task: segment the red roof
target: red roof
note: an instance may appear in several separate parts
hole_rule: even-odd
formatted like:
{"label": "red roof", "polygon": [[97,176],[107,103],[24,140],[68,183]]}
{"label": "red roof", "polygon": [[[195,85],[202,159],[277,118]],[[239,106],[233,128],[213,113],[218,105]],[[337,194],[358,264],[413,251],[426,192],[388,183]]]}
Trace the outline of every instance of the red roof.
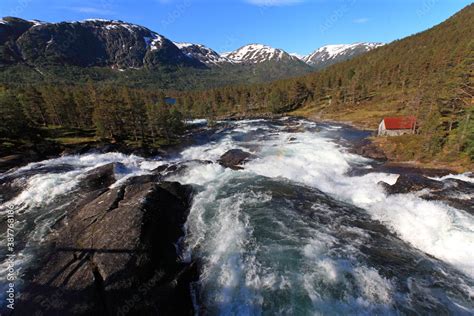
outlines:
{"label": "red roof", "polygon": [[414,129],[416,122],[416,117],[412,116],[405,116],[403,117],[388,117],[384,118],[385,129],[389,130],[410,129]]}

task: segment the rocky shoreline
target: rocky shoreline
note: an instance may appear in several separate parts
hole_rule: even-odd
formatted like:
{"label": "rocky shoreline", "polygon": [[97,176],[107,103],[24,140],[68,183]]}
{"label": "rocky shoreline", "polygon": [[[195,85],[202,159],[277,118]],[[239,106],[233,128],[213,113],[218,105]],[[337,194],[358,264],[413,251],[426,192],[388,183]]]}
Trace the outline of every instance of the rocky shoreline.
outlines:
{"label": "rocky shoreline", "polygon": [[[410,173],[417,169],[416,173],[435,174],[440,176],[451,174],[460,173],[474,170],[467,170],[465,166],[461,166],[455,163],[445,164],[436,164],[419,161],[406,161],[390,156],[386,149],[386,148],[371,139],[367,138],[355,144],[354,145],[354,153],[361,155],[365,157],[385,162],[388,170],[392,170],[393,168],[397,168],[401,171],[407,169]],[[358,124],[351,121],[340,121],[317,118],[313,116],[297,116],[297,117],[318,123],[332,123],[361,130],[370,130],[375,137],[376,131],[372,127],[365,124]]]}
{"label": "rocky shoreline", "polygon": [[127,145],[120,143],[116,143],[98,142],[74,145],[62,145],[52,142],[45,142],[32,146],[19,147],[13,150],[0,150],[0,173],[8,170],[26,165],[30,163],[55,158],[66,155],[79,155],[89,153],[97,153],[120,152],[126,154],[135,154],[144,157],[150,157],[165,153],[165,150],[157,148],[147,148]]}
{"label": "rocky shoreline", "polygon": [[[163,149],[153,148],[146,148],[116,143],[106,143],[102,142],[86,144],[64,146],[53,142],[44,142],[28,147],[20,147],[10,151],[0,150],[0,172],[4,172],[16,167],[20,167],[29,163],[59,157],[57,156],[82,154],[93,152],[97,153],[118,152],[129,154],[135,154],[146,158],[166,154],[168,150],[172,151],[190,142],[194,133],[206,133],[205,130],[198,128],[192,128],[180,139],[180,144]],[[460,171],[444,166],[427,166],[419,162],[409,162],[394,160],[388,156],[381,147],[368,138],[357,140],[351,144],[351,152],[384,163],[383,169],[397,171],[441,176],[456,173]],[[234,113],[230,115],[222,116],[215,119],[222,120],[234,121],[246,119],[280,119],[285,115],[266,113],[262,114],[248,115]],[[332,123],[357,129],[361,127],[349,122],[340,122],[300,117],[317,123]]]}

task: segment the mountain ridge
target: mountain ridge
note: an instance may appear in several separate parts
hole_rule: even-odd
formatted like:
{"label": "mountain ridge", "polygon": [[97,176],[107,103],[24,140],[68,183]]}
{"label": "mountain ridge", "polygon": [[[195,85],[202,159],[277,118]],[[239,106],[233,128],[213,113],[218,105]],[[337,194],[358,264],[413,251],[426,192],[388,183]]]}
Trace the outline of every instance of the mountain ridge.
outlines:
{"label": "mountain ridge", "polygon": [[154,68],[163,64],[196,67],[203,66],[198,61],[187,58],[169,39],[145,27],[139,25],[116,20],[89,19],[81,21],[52,23],[27,21],[17,18],[5,17],[0,24],[0,45],[3,49],[0,55],[0,63],[5,64],[19,62],[35,65],[50,65],[55,64],[81,66],[79,67],[105,66],[119,69],[126,68]]}
{"label": "mountain ridge", "polygon": [[[32,64],[68,64],[84,67],[98,66],[102,67],[107,66],[114,69],[139,68],[145,68],[152,69],[162,65],[198,67],[207,67],[220,66],[224,64],[259,64],[267,62],[283,62],[289,64],[294,63],[301,67],[301,62],[320,68],[338,61],[347,59],[369,50],[371,43],[363,43],[344,45],[351,50],[349,54],[342,52],[325,64],[323,60],[316,60],[316,54],[327,46],[318,49],[310,55],[300,58],[281,49],[272,47],[268,45],[255,43],[245,45],[231,52],[219,54],[214,50],[202,44],[174,42],[162,35],[143,26],[118,20],[96,19],[87,19],[79,21],[63,22],[46,22],[38,20],[28,20],[12,17],[5,17],[0,20],[0,45],[6,47],[0,56],[0,63],[5,64],[23,61]],[[353,45],[365,45],[365,49],[360,47],[356,50]],[[76,50],[81,45],[81,50]]]}
{"label": "mountain ridge", "polygon": [[94,19],[66,22],[48,22],[10,17],[5,17],[0,22],[0,82],[8,85],[23,84],[35,84],[47,80],[51,82],[75,84],[89,81],[134,86],[152,87],[160,89],[183,90],[203,89],[242,84],[254,84],[295,77],[319,70],[286,51],[261,44],[249,44],[227,54],[221,54],[202,44],[176,42],[143,26],[118,20]]}

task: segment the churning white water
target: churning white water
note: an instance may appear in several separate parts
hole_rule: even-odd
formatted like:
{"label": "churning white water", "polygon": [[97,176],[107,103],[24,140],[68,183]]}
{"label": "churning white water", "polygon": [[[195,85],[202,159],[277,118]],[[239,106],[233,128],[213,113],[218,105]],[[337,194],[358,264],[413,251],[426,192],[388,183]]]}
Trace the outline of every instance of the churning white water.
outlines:
{"label": "churning white water", "polygon": [[[241,121],[215,141],[184,150],[181,155],[184,160],[216,160],[228,150],[238,148],[251,152],[257,157],[246,164],[244,170],[232,171],[215,164],[195,166],[173,180],[202,186],[203,190],[197,195],[188,223],[188,251],[195,252],[207,259],[202,281],[206,304],[212,314],[251,314],[269,311],[277,313],[297,313],[310,310],[326,313],[352,313],[391,312],[395,297],[400,296],[391,280],[379,274],[376,267],[364,265],[356,260],[358,250],[353,249],[355,243],[370,239],[365,232],[358,231],[352,232],[357,237],[352,244],[337,250],[343,252],[343,259],[330,254],[339,246],[332,236],[331,228],[310,227],[301,216],[290,217],[293,201],[272,202],[271,184],[257,186],[259,176],[315,188],[337,200],[364,209],[372,219],[381,222],[410,246],[435,257],[455,267],[471,280],[474,274],[474,218],[466,212],[452,208],[440,202],[426,201],[414,194],[388,196],[378,182],[396,183],[397,175],[373,172],[362,176],[349,176],[348,171],[355,166],[369,168],[367,159],[350,153],[333,139],[332,134],[338,127],[327,127],[315,133],[313,123],[300,123],[307,131],[295,134],[283,132],[283,128],[270,126],[261,121]],[[268,305],[272,298],[264,295],[287,290],[301,309],[290,302],[275,307]],[[271,226],[276,236],[271,245],[256,238],[264,228],[258,224]],[[331,285],[341,290],[341,299],[325,297],[325,292]],[[269,219],[259,224],[254,217],[262,208]],[[277,262],[261,263],[262,251]],[[291,262],[291,268],[277,269],[280,260]],[[279,221],[273,208],[279,208],[284,217]],[[327,207],[323,210],[327,213],[336,212]],[[261,137],[244,137],[249,134],[257,134]],[[316,203],[309,208],[325,207]],[[467,293],[472,293],[473,287],[468,287]],[[242,183],[244,188],[236,190]]]}
{"label": "churning white water", "polygon": [[[64,157],[30,165],[0,176],[14,177],[23,190],[0,208],[3,216],[7,203],[17,205],[19,210],[19,230],[25,245],[16,265],[25,266],[34,258],[34,244],[40,243],[54,222],[63,215],[85,172],[111,162],[120,162],[122,167],[116,170],[118,186],[131,176],[146,174],[165,163],[184,163],[188,168],[166,179],[193,185],[197,191],[186,226],[187,236],[183,259],[201,258],[203,263],[202,274],[195,288],[203,313],[227,315],[290,314],[304,315],[325,314],[352,314],[449,313],[467,314],[474,313],[474,217],[466,211],[451,207],[444,203],[424,200],[416,193],[387,196],[379,182],[395,183],[399,175],[370,172],[371,160],[349,153],[344,143],[356,131],[341,127],[294,120],[248,120],[221,124],[197,144],[184,149],[173,158],[147,159],[115,153]],[[252,154],[252,159],[239,170],[227,169],[215,162],[229,149],[241,149]],[[452,178],[472,183],[472,174],[434,178],[439,182]],[[349,172],[355,168],[369,170],[364,175],[351,176]],[[53,168],[47,172],[34,172],[42,168]],[[2,264],[0,273],[4,274],[6,266]]]}

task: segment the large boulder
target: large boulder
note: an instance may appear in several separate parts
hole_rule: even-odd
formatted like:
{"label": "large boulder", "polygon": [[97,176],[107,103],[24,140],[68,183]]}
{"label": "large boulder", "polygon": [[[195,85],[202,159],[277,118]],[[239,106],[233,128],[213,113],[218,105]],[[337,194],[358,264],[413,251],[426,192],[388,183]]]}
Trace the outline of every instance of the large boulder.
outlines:
{"label": "large boulder", "polygon": [[236,170],[242,169],[241,165],[247,162],[252,158],[252,154],[251,154],[240,149],[232,149],[223,154],[218,161],[222,166]]}
{"label": "large boulder", "polygon": [[440,201],[455,208],[462,210],[474,215],[474,201],[473,196],[474,188],[474,184],[469,182],[456,179],[446,179],[442,181],[434,180],[430,179],[418,174],[402,174],[394,185],[390,185],[384,182],[379,183],[385,190],[387,194],[402,194],[424,190],[424,192],[419,193],[420,197],[426,200],[435,201]]}
{"label": "large boulder", "polygon": [[39,312],[45,315],[154,315],[193,315],[193,306],[190,290],[190,283],[198,277],[197,264],[181,262],[177,248],[184,233],[182,228],[188,215],[192,193],[191,187],[183,186],[178,183],[158,183],[151,178],[146,176],[129,179],[123,186],[103,190],[104,184],[110,183],[109,176],[115,165],[108,165],[85,176],[85,181],[99,189],[97,196],[86,203],[82,203],[67,215],[49,238],[50,248],[36,267],[28,271],[26,284],[17,303],[15,314],[22,315],[33,315]]}
{"label": "large boulder", "polygon": [[111,163],[99,167],[87,172],[84,174],[79,187],[87,188],[89,190],[94,190],[110,186],[112,184],[116,181],[115,176],[115,170],[124,166],[120,163]]}
{"label": "large boulder", "polygon": [[384,152],[372,142],[368,139],[364,139],[362,140],[354,143],[353,148],[352,146],[351,152],[369,158],[380,161],[384,161],[388,160]]}
{"label": "large boulder", "polygon": [[385,190],[388,194],[401,194],[419,191],[425,189],[435,190],[439,190],[443,188],[444,184],[440,181],[432,180],[421,175],[415,174],[401,174],[394,185],[390,185],[384,182],[378,183],[383,186]]}
{"label": "large boulder", "polygon": [[444,187],[442,190],[437,190],[431,191],[422,197],[428,200],[432,200],[441,201],[455,208],[464,210],[474,216],[474,185],[473,183],[456,179],[447,179],[443,181]]}

